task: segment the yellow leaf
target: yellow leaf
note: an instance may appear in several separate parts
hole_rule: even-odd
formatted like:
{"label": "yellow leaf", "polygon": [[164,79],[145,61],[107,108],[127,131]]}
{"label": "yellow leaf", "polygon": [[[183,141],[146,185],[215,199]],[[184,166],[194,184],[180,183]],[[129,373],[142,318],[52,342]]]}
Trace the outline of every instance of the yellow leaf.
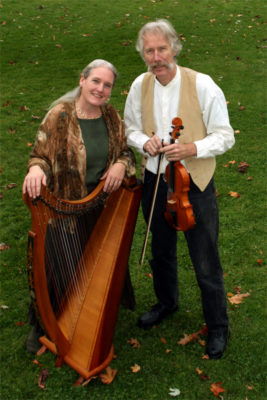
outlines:
{"label": "yellow leaf", "polygon": [[128,342],[132,347],[137,348],[141,346],[139,341],[137,339],[131,338],[132,339],[128,340]]}
{"label": "yellow leaf", "polygon": [[107,384],[108,384],[112,383],[118,371],[117,369],[113,369],[109,366],[105,369],[106,373],[103,373],[99,375],[102,382],[102,383]]}
{"label": "yellow leaf", "polygon": [[241,197],[239,196],[241,195],[237,192],[230,191],[228,194],[232,197],[237,198]]}
{"label": "yellow leaf", "polygon": [[140,371],[141,369],[141,367],[137,364],[135,363],[132,367],[131,365],[131,369],[133,373],[136,373]]}
{"label": "yellow leaf", "polygon": [[219,397],[219,394],[225,392],[226,389],[225,389],[221,387],[222,382],[218,382],[216,383],[212,383],[210,389],[212,392],[216,397]]}
{"label": "yellow leaf", "polygon": [[231,304],[238,304],[242,303],[243,299],[244,298],[250,296],[250,293],[247,293],[243,294],[239,293],[233,296],[228,299],[229,300]]}
{"label": "yellow leaf", "polygon": [[197,366],[196,371],[198,375],[201,375],[203,372],[203,370],[200,370]]}

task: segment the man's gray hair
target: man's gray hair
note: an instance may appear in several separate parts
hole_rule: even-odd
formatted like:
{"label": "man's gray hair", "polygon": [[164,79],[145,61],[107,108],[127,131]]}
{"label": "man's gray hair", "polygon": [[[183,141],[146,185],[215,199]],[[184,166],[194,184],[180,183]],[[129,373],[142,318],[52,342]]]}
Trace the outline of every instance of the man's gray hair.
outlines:
{"label": "man's gray hair", "polygon": [[148,34],[160,33],[160,34],[164,35],[169,42],[174,53],[176,58],[179,54],[182,49],[182,45],[179,38],[177,33],[173,27],[170,22],[164,19],[159,19],[153,22],[149,22],[143,26],[139,32],[136,44],[136,49],[144,60],[144,51],[143,40],[145,35]]}

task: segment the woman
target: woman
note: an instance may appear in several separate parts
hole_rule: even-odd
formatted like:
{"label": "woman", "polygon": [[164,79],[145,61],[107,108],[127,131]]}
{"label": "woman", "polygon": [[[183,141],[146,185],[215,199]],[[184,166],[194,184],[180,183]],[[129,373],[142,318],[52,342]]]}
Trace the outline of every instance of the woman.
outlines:
{"label": "woman", "polygon": [[54,102],[44,119],[38,131],[36,141],[28,165],[28,171],[23,184],[23,193],[27,192],[33,198],[39,195],[41,183],[46,184],[56,196],[69,200],[80,199],[87,195],[98,183],[100,179],[105,179],[104,191],[111,192],[118,189],[125,175],[129,177],[135,174],[135,160],[133,154],[126,144],[122,122],[116,110],[108,103],[117,74],[113,65],[103,60],[94,60],[83,70],[80,80],[80,86]]}
{"label": "woman", "polygon": [[[103,191],[110,193],[118,189],[125,177],[130,177],[135,174],[135,159],[133,153],[127,146],[122,121],[113,106],[108,103],[117,75],[115,67],[105,60],[94,60],[82,71],[79,86],[58,99],[51,105],[50,109],[39,127],[34,147],[32,151],[28,165],[28,171],[23,184],[23,193],[28,193],[30,197],[34,198],[40,194],[41,184],[47,185],[50,190],[58,197],[68,200],[78,200],[89,194],[98,184],[100,180],[104,180]],[[31,305],[29,315],[29,321],[33,326],[26,342],[27,351],[36,352],[40,346],[37,338],[43,333],[36,319]],[[127,276],[128,295],[132,290],[128,274]],[[132,299],[128,296],[129,301],[133,304],[134,300],[133,293],[131,293]],[[53,298],[50,292],[51,304]]]}

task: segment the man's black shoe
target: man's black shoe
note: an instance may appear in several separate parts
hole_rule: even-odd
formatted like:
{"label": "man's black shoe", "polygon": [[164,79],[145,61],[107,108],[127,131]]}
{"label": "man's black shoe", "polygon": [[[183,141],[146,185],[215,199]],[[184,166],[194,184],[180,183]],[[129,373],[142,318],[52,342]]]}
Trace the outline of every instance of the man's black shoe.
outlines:
{"label": "man's black shoe", "polygon": [[208,337],[206,351],[210,359],[219,359],[222,357],[224,350],[225,350],[230,336],[230,332],[229,328],[220,328],[220,329],[208,332]]}
{"label": "man's black shoe", "polygon": [[166,308],[165,306],[159,303],[158,303],[152,307],[149,311],[145,313],[138,319],[137,324],[140,328],[147,329],[151,328],[151,327],[160,323],[167,315],[172,313],[176,311],[178,307],[176,307],[173,309]]}

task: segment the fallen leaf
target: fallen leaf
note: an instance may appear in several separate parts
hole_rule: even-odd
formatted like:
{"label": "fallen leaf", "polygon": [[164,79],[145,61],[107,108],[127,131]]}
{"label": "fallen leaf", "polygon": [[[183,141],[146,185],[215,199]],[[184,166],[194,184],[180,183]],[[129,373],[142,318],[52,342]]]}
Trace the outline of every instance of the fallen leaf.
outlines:
{"label": "fallen leaf", "polygon": [[3,309],[7,309],[10,308],[6,305],[1,305],[0,308]]}
{"label": "fallen leaf", "polygon": [[247,383],[246,388],[251,391],[254,390],[254,385],[250,384],[248,384]]}
{"label": "fallen leaf", "polygon": [[199,375],[201,379],[205,381],[210,379],[210,377],[207,377],[209,376],[203,374],[203,371],[198,368],[196,368],[196,371],[198,375]]}
{"label": "fallen leaf", "polygon": [[202,328],[197,332],[197,333],[201,335],[206,336],[208,335],[208,328],[206,324],[203,324]]}
{"label": "fallen leaf", "polygon": [[168,354],[169,354],[173,351],[170,349],[166,349],[165,353]]}
{"label": "fallen leaf", "polygon": [[117,369],[113,369],[109,366],[108,366],[105,371],[107,372],[105,373],[100,374],[100,378],[103,384],[108,384],[112,383],[118,371]]}
{"label": "fallen leaf", "polygon": [[165,344],[167,343],[167,340],[163,337],[162,338],[161,336],[160,341]]}
{"label": "fallen leaf", "polygon": [[133,348],[137,348],[141,346],[140,343],[137,339],[131,338],[132,339],[128,340],[128,342]]}
{"label": "fallen leaf", "polygon": [[242,303],[243,299],[243,298],[251,296],[250,295],[250,293],[247,293],[243,294],[239,293],[233,296],[228,298],[228,300],[229,300],[231,304],[235,304],[236,305]]}
{"label": "fallen leaf", "polygon": [[7,189],[12,189],[18,186],[16,183],[11,183],[7,185]]}
{"label": "fallen leaf", "polygon": [[21,106],[19,107],[20,111],[26,111],[30,110],[27,106],[23,105],[25,106]]}
{"label": "fallen leaf", "polygon": [[42,365],[38,360],[34,359],[32,362],[34,363],[32,364],[35,364],[41,367]]}
{"label": "fallen leaf", "polygon": [[43,369],[40,374],[38,378],[38,386],[43,390],[45,387],[45,382],[48,376],[49,376],[49,372],[48,369]]}
{"label": "fallen leaf", "polygon": [[230,191],[228,194],[232,197],[237,198],[241,197],[239,196],[241,195],[237,192]]}
{"label": "fallen leaf", "polygon": [[199,335],[204,335],[205,337],[208,333],[208,329],[206,325],[204,324],[200,330],[189,335],[185,334],[184,333],[184,338],[180,339],[180,341],[178,341],[178,344],[185,345],[198,339],[200,340]]}
{"label": "fallen leaf", "polygon": [[234,288],[234,292],[237,294],[241,292],[241,286],[238,286]]}
{"label": "fallen leaf", "polygon": [[169,395],[175,397],[179,396],[181,392],[180,391],[178,388],[169,388]]}
{"label": "fallen leaf", "polygon": [[238,168],[238,172],[245,173],[247,169],[249,166],[249,164],[247,162],[243,161],[241,163],[240,161]]}
{"label": "fallen leaf", "polygon": [[0,243],[0,251],[4,251],[5,250],[10,249],[10,246],[4,243]]}
{"label": "fallen leaf", "polygon": [[216,383],[212,383],[210,389],[213,394],[217,397],[219,397],[219,394],[224,392],[227,390],[222,387],[221,386],[222,382],[218,382]]}
{"label": "fallen leaf", "polygon": [[135,363],[132,367],[131,365],[131,369],[133,373],[136,373],[140,371],[141,369],[141,367],[137,364]]}
{"label": "fallen leaf", "polygon": [[257,263],[261,266],[262,266],[263,260],[261,259],[257,259]]}
{"label": "fallen leaf", "polygon": [[210,380],[210,377],[206,375],[200,375],[200,378],[205,381],[208,380]]}
{"label": "fallen leaf", "polygon": [[23,326],[24,324],[24,322],[22,321],[18,321],[20,322],[16,322],[15,325],[18,326]]}
{"label": "fallen leaf", "polygon": [[191,342],[195,341],[198,337],[198,334],[197,333],[193,333],[189,335],[185,334],[184,333],[184,338],[180,339],[181,340],[177,342],[179,343],[177,344],[186,345]]}

